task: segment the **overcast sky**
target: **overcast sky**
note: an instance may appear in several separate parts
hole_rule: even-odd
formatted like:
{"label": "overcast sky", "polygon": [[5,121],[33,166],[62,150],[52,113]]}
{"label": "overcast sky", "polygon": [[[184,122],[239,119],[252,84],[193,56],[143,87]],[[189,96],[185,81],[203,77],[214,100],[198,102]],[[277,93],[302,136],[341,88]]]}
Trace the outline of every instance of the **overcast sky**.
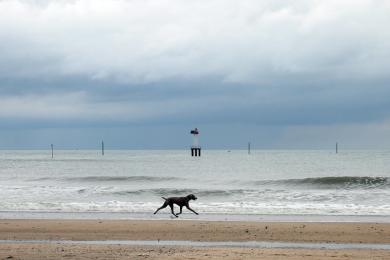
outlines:
{"label": "overcast sky", "polygon": [[390,1],[384,0],[262,0],[0,0],[0,149],[23,148],[46,148],[52,143],[61,148],[95,148],[103,138],[108,148],[187,148],[191,143],[190,128],[198,127],[201,132],[201,142],[204,148],[245,148],[249,140],[255,148],[316,148],[333,149],[335,141],[348,148],[390,148]]}

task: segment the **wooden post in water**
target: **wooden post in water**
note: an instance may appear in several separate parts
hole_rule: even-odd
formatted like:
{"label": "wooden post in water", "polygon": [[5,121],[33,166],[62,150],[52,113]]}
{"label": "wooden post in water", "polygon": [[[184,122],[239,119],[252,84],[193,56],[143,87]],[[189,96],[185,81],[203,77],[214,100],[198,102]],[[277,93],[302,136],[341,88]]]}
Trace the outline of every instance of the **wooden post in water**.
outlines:
{"label": "wooden post in water", "polygon": [[104,141],[102,141],[101,146],[102,156],[104,156]]}
{"label": "wooden post in water", "polygon": [[248,142],[248,154],[250,154],[251,150],[251,144],[252,143]]}
{"label": "wooden post in water", "polygon": [[53,147],[54,148],[52,143],[51,145],[51,157],[54,158],[54,152],[53,149],[54,151]]}
{"label": "wooden post in water", "polygon": [[338,152],[338,143],[336,141],[336,155]]}

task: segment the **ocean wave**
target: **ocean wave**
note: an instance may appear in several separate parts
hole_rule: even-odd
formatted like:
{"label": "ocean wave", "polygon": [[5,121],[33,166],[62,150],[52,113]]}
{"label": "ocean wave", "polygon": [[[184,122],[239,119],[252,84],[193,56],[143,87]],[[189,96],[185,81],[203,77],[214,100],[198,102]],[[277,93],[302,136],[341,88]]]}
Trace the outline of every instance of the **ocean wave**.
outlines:
{"label": "ocean wave", "polygon": [[389,178],[385,177],[354,176],[332,176],[328,177],[321,177],[309,178],[297,179],[275,180],[270,180],[250,182],[256,185],[286,185],[310,187],[319,188],[351,188],[349,189],[358,188],[368,188],[366,189],[375,188],[385,188],[390,187],[390,182]]}
{"label": "ocean wave", "polygon": [[147,176],[87,176],[83,177],[74,177],[66,178],[67,181],[71,181],[92,182],[116,182],[120,181],[139,182],[160,182],[165,181],[182,180],[182,178],[165,176],[167,177]]}
{"label": "ocean wave", "polygon": [[120,182],[124,181],[133,182],[159,182],[168,181],[183,180],[183,178],[166,176],[162,177],[154,176],[87,176],[83,177],[79,177],[57,178],[44,177],[40,178],[32,179],[29,181],[36,181],[53,180],[57,181],[60,180],[72,182]]}
{"label": "ocean wave", "polygon": [[59,178],[44,177],[40,177],[42,178],[37,178],[29,179],[26,181],[37,182],[51,180],[56,180]]}
{"label": "ocean wave", "polygon": [[248,192],[248,190],[238,189],[228,190],[217,190],[195,189],[186,189],[166,188],[159,188],[155,189],[145,189],[133,190],[115,191],[110,194],[117,195],[133,195],[152,194],[158,196],[185,196],[189,194],[196,194],[197,196],[208,197],[217,197],[228,196],[238,194],[242,194]]}

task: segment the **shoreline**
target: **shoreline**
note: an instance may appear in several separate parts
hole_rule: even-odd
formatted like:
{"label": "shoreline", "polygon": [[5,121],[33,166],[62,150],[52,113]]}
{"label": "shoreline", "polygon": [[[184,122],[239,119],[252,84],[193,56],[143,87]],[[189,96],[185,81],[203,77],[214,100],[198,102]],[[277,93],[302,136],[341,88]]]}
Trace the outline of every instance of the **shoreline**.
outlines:
{"label": "shoreline", "polygon": [[182,220],[178,219],[170,220],[110,220],[32,219],[0,219],[0,259],[27,259],[31,260],[40,259],[96,259],[100,260],[113,259],[222,259],[226,260],[241,259],[276,259],[303,260],[314,259],[318,260],[341,259],[345,260],[360,259],[390,259],[390,223],[332,222],[267,222]]}
{"label": "shoreline", "polygon": [[[179,220],[200,221],[228,221],[251,222],[300,222],[319,223],[323,222],[364,223],[390,223],[390,216],[386,215],[330,215],[308,214],[224,214],[202,213],[200,215],[196,215],[189,213],[184,213],[178,218]],[[0,220],[7,219],[45,219],[49,220],[53,219],[64,220],[151,220],[160,221],[176,219],[169,213],[162,212],[155,215],[151,213],[105,212],[74,212],[20,211],[0,211]]]}

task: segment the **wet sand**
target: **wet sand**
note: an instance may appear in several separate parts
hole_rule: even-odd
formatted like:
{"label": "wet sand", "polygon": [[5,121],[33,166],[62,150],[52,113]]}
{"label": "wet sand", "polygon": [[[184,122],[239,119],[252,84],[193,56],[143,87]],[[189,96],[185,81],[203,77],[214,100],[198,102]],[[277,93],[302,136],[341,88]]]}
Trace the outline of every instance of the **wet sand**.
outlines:
{"label": "wet sand", "polygon": [[269,249],[247,248],[215,248],[175,247],[130,246],[114,245],[80,245],[42,244],[6,244],[0,246],[0,259],[27,259],[31,260],[52,259],[103,259],[116,259],[120,260],[129,259],[223,259],[231,260],[236,259],[286,259],[291,260],[314,259],[318,260],[333,259],[344,259],[366,260],[371,259],[390,259],[390,252],[383,250],[323,250],[301,249]]}
{"label": "wet sand", "polygon": [[[159,220],[0,220],[0,240],[68,240],[79,241],[102,240],[174,240],[197,241],[275,241],[317,243],[345,243],[390,244],[390,223],[324,223],[236,222],[215,221]],[[10,241],[6,243],[0,243],[0,259],[125,259],[248,259],[371,259],[390,259],[390,250],[358,249],[320,249],[262,248],[212,247],[177,246],[157,246],[75,244],[47,243],[14,243]]]}

